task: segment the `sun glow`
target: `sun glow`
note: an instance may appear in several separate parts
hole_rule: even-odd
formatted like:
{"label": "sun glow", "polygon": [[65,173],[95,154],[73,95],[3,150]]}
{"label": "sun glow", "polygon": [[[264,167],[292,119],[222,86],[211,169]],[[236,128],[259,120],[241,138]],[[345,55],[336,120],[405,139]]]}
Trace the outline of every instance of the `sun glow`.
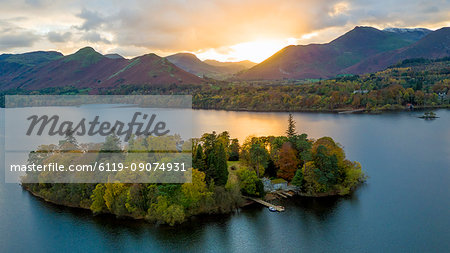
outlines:
{"label": "sun glow", "polygon": [[254,62],[259,63],[266,59],[275,53],[288,45],[297,44],[298,39],[294,38],[290,38],[283,40],[260,40],[248,42],[241,43],[227,47],[223,47],[218,49],[211,49],[201,52],[196,52],[196,54],[199,58],[203,60],[208,59],[213,59],[221,61],[236,61],[249,60]]}

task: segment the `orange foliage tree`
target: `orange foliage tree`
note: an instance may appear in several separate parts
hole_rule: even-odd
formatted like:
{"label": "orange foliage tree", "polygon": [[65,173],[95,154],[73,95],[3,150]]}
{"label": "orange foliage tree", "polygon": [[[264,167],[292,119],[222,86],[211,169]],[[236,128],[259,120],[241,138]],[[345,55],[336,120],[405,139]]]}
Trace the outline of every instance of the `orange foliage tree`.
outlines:
{"label": "orange foliage tree", "polygon": [[279,158],[276,163],[279,168],[278,173],[277,171],[277,176],[289,181],[293,178],[300,162],[298,158],[297,159],[296,151],[292,146],[290,142],[287,142],[283,144],[279,154]]}

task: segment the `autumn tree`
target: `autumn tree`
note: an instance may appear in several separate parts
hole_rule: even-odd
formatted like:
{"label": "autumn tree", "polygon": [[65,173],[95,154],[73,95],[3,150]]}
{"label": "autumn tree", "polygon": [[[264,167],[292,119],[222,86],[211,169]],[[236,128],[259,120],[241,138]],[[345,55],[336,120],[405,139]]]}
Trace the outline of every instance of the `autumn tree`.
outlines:
{"label": "autumn tree", "polygon": [[90,208],[94,214],[105,212],[107,209],[104,198],[105,190],[106,188],[104,184],[98,183],[100,184],[97,184],[91,196],[92,203],[90,207]]}
{"label": "autumn tree", "polygon": [[146,196],[146,187],[142,184],[132,184],[129,188],[127,194],[127,198],[125,206],[130,213],[134,215],[143,217],[146,213],[148,206],[145,198]]}
{"label": "autumn tree", "polygon": [[277,173],[277,176],[287,180],[290,181],[294,176],[300,162],[298,158],[297,157],[296,152],[294,148],[292,148],[292,144],[288,142],[286,142],[282,147],[279,154],[279,158],[277,162],[277,167],[278,165],[279,169]]}
{"label": "autumn tree", "polygon": [[210,192],[206,184],[205,177],[205,173],[202,172],[196,169],[192,169],[192,182],[183,184],[181,190],[182,188],[183,197],[182,201],[184,206],[189,209],[195,209],[199,207],[202,202],[208,201],[212,196],[212,192]]}

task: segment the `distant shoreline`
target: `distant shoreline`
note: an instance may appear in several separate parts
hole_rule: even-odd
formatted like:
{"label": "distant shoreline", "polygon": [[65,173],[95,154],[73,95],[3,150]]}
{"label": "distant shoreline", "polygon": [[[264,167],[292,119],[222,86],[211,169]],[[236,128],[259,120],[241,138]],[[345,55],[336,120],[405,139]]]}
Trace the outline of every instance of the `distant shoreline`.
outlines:
{"label": "distant shoreline", "polygon": [[355,108],[357,109],[349,108],[341,108],[332,110],[310,109],[303,109],[297,110],[299,109],[287,110],[265,110],[242,108],[229,109],[217,108],[209,108],[193,107],[192,110],[203,110],[216,111],[239,112],[256,112],[260,113],[277,112],[282,112],[286,113],[291,112],[314,113],[326,113],[335,114],[339,113],[344,114],[377,114],[389,112],[416,111],[420,111],[432,109],[450,109],[450,105],[438,105],[434,106],[416,107],[412,110],[406,109],[407,108],[385,109],[369,110],[365,108]]}

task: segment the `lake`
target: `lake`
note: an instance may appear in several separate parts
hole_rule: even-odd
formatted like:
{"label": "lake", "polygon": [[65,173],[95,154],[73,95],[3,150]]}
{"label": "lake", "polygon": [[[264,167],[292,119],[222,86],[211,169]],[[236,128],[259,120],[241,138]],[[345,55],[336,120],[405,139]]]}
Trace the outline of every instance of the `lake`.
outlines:
{"label": "lake", "polygon": [[[42,201],[23,191],[18,184],[4,184],[4,172],[0,173],[0,252],[59,252],[63,251],[86,252],[158,251],[173,252],[341,252],[448,252],[450,245],[450,110],[436,110],[439,119],[429,121],[417,118],[423,112],[399,112],[376,115],[348,114],[294,113],[298,132],[304,132],[313,138],[330,136],[343,145],[348,159],[359,161],[369,177],[367,182],[350,196],[339,198],[334,197],[315,199],[298,197],[281,203],[287,208],[284,213],[273,213],[257,205],[249,206],[227,215],[197,217],[178,227],[156,226],[143,222],[117,218],[108,215],[95,217],[88,211],[56,206]],[[192,112],[195,124],[194,133],[198,136],[204,132],[228,130],[232,138],[239,138],[241,142],[249,135],[283,135],[286,128],[288,113],[267,113],[196,110]]]}

